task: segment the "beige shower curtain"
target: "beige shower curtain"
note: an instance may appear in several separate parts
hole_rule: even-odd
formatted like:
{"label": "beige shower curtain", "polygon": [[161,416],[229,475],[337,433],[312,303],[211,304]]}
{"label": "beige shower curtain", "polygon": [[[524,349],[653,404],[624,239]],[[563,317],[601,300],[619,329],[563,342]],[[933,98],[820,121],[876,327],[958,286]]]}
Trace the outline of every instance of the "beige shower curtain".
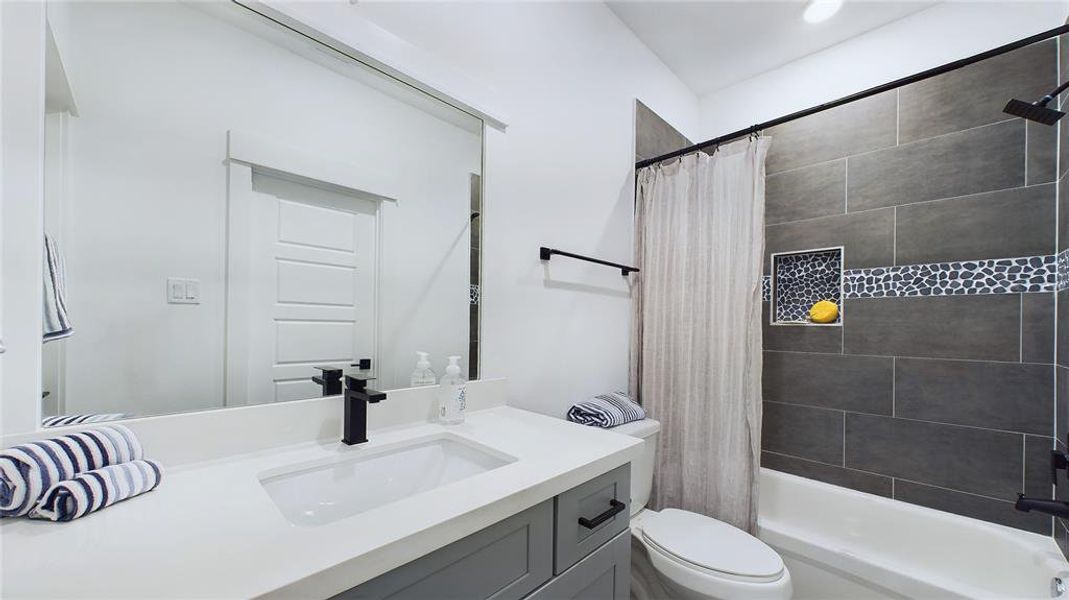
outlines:
{"label": "beige shower curtain", "polygon": [[762,265],[764,250],[764,193],[765,159],[770,138],[741,140],[720,148],[711,156],[699,152],[666,165],[646,168],[639,175],[636,214],[636,258],[641,271],[634,284],[630,384],[652,418],[662,422],[652,501],[655,508],[679,508],[708,515],[752,533],[756,530],[761,418],[761,365]]}

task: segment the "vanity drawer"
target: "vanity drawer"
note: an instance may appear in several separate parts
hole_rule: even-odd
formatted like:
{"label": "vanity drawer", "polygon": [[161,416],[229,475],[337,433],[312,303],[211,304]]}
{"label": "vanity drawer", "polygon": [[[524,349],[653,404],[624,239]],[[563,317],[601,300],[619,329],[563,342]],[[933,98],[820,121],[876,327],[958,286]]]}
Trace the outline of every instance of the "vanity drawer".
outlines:
{"label": "vanity drawer", "polygon": [[552,538],[553,500],[549,500],[356,587],[334,596],[332,600],[381,599],[401,600],[406,599],[451,599],[464,600],[481,599],[508,600],[522,598],[550,579],[552,572]]}
{"label": "vanity drawer", "polygon": [[609,542],[536,591],[528,599],[535,600],[628,600],[630,593],[630,571],[631,537],[629,530],[618,534]]}
{"label": "vanity drawer", "polygon": [[555,500],[555,553],[554,574],[561,574],[584,557],[628,528],[630,504],[630,464],[626,464],[558,495]]}

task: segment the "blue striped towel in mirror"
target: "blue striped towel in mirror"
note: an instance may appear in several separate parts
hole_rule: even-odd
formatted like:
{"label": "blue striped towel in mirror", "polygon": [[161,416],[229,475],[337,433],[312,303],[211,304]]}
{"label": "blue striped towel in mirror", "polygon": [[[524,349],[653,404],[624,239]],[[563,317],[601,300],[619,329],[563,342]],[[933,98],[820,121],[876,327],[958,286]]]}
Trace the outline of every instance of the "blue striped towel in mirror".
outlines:
{"label": "blue striped towel in mirror", "polygon": [[568,420],[585,425],[609,428],[646,418],[646,414],[643,408],[622,392],[611,392],[606,394],[599,395],[584,401],[577,402],[570,407],[567,413]]}

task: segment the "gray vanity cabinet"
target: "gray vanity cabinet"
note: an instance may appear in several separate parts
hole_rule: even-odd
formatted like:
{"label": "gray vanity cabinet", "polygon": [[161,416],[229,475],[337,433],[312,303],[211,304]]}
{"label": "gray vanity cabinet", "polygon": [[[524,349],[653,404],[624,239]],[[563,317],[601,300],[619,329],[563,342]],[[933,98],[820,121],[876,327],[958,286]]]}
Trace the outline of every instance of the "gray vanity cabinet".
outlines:
{"label": "gray vanity cabinet", "polygon": [[471,600],[482,598],[509,600],[522,598],[552,577],[552,546],[553,502],[548,500],[370,581],[335,596],[334,600],[360,600],[442,599]]}
{"label": "gray vanity cabinet", "polygon": [[630,580],[629,487],[630,465],[624,465],[436,551],[367,582],[334,596],[331,600],[510,600],[524,598],[539,600],[625,600],[629,595]]}
{"label": "gray vanity cabinet", "polygon": [[549,582],[529,596],[529,600],[627,600],[630,595],[630,568],[631,538],[629,530],[618,534],[612,540],[581,560],[577,564]]}

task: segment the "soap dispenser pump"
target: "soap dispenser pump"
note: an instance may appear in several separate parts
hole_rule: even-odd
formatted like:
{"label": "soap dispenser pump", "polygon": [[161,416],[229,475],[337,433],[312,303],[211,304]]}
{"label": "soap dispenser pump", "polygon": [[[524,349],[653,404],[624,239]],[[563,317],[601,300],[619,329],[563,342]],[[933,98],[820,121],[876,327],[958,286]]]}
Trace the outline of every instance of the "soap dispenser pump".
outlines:
{"label": "soap dispenser pump", "polygon": [[461,374],[461,369],[459,365],[460,356],[448,356],[449,364],[439,386],[439,420],[444,424],[458,424],[464,422],[466,405],[466,384]]}
{"label": "soap dispenser pump", "polygon": [[417,351],[418,361],[410,379],[410,387],[416,387],[431,386],[436,384],[437,380],[435,372],[431,369],[428,352]]}

